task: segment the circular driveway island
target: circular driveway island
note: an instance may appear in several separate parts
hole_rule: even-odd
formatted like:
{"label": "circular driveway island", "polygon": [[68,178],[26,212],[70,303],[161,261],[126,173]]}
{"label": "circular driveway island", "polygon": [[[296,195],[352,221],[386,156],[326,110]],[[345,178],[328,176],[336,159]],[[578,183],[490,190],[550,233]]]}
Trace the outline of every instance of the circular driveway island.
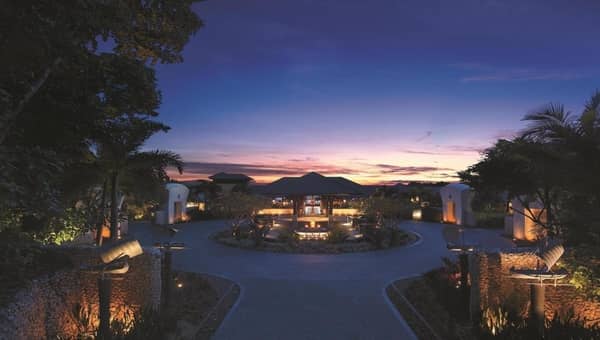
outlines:
{"label": "circular driveway island", "polygon": [[[222,276],[237,282],[242,287],[239,300],[226,317],[214,338],[221,339],[415,339],[414,334],[385,297],[384,289],[391,281],[418,275],[441,265],[441,257],[450,256],[442,234],[443,224],[404,221],[399,227],[420,234],[420,240],[408,246],[369,252],[325,255],[272,253],[247,250],[225,246],[209,238],[213,233],[228,227],[228,222],[220,220],[199,222],[176,225],[180,231],[172,237],[162,228],[145,223],[132,224],[129,232],[146,246],[161,241],[185,242],[187,249],[173,254],[174,269]],[[472,234],[467,230],[466,238],[471,236],[476,243],[495,242],[502,246],[510,243],[503,243],[498,231],[474,230]]]}

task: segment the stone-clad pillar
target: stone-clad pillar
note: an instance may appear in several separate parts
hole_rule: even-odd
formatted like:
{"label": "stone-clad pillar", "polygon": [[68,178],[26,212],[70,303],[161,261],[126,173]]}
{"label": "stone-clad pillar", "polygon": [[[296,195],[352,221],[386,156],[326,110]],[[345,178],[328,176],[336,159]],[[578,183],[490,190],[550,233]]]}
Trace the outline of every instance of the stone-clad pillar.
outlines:
{"label": "stone-clad pillar", "polygon": [[470,304],[470,312],[471,320],[478,323],[481,315],[481,311],[487,304],[488,280],[489,282],[488,271],[487,255],[481,251],[481,253],[470,254],[469,269],[471,277]]}

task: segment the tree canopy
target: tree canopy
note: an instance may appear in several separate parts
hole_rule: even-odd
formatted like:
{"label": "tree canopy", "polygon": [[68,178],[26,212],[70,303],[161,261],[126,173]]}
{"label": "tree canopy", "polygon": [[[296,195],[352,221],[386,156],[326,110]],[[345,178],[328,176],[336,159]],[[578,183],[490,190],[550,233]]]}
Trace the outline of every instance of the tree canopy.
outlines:
{"label": "tree canopy", "polygon": [[459,174],[462,180],[480,192],[505,193],[511,198],[521,200],[524,206],[529,202],[537,201],[541,202],[547,215],[545,221],[535,220],[550,232],[561,236],[571,243],[600,243],[600,180],[597,175],[600,171],[600,91],[592,96],[579,116],[574,116],[559,104],[551,104],[527,114],[523,119],[529,124],[514,140],[499,140],[495,145],[484,152],[480,161]]}
{"label": "tree canopy", "polygon": [[[29,224],[40,230],[49,227],[50,221],[65,215],[76,203],[98,194],[108,173],[100,160],[105,159],[108,133],[113,146],[131,137],[136,125],[139,142],[136,151],[151,134],[169,129],[151,118],[156,117],[161,101],[153,65],[157,63],[175,63],[183,60],[182,52],[191,35],[203,25],[192,8],[193,0],[172,1],[110,0],[22,1],[10,0],[0,8],[0,62],[4,65],[0,70],[0,218],[0,229]],[[169,162],[149,164],[154,181],[145,186],[137,186],[138,190],[153,188],[152,183],[167,180],[163,169]],[[124,176],[120,188],[124,190],[132,185],[133,176]],[[148,165],[149,155],[145,159],[135,163]],[[103,155],[98,154],[99,145],[104,145]],[[153,154],[154,160],[168,154]],[[127,127],[118,129],[118,123]]]}

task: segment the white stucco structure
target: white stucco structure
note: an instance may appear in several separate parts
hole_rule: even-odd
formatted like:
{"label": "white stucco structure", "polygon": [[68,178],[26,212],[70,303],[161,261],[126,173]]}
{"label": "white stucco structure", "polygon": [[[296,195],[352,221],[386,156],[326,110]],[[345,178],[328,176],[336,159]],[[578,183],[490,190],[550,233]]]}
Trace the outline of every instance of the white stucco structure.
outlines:
{"label": "white stucco structure", "polygon": [[[511,215],[508,215],[505,221],[505,230],[506,234],[518,240],[524,240],[533,241],[539,238],[542,228],[532,220],[532,213],[537,217],[542,212],[543,206],[542,202],[536,201],[527,203],[529,208],[525,208],[518,199],[513,199],[511,202]],[[545,213],[542,213],[539,217],[543,222],[545,219]]]}
{"label": "white stucco structure", "polygon": [[471,202],[473,197],[473,193],[470,187],[464,184],[458,183],[453,183],[439,189],[442,201],[443,213],[443,221],[447,223],[451,223],[459,225],[464,225],[471,226],[475,224],[475,221],[473,213],[471,209]]}
{"label": "white stucco structure", "polygon": [[189,190],[185,185],[177,183],[168,183],[166,186],[167,193],[166,202],[164,202],[161,210],[156,212],[156,223],[161,225],[168,224],[173,224],[186,218],[186,207]]}

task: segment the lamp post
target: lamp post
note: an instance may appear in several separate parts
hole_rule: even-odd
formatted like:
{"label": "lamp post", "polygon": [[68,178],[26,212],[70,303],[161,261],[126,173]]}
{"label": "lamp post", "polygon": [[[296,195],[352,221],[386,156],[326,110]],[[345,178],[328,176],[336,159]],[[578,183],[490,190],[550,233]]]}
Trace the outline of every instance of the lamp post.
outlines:
{"label": "lamp post", "polygon": [[110,338],[110,310],[111,284],[111,280],[106,278],[102,275],[98,280],[99,309],[99,320],[100,322],[98,332],[98,338],[102,340]]}
{"label": "lamp post", "polygon": [[171,284],[172,278],[172,250],[185,250],[185,244],[180,242],[162,242],[164,243],[157,242],[154,246],[159,249],[160,249],[163,254],[162,272],[161,274],[162,280],[161,305],[161,309],[165,310],[168,307],[170,299]]}
{"label": "lamp post", "polygon": [[465,306],[465,310],[464,311],[465,315],[469,315],[470,301],[470,287],[468,283],[469,270],[468,266],[469,266],[468,256],[474,252],[476,248],[476,244],[466,244],[464,236],[464,229],[459,227],[459,244],[454,244],[449,242],[447,245],[448,250],[455,252],[458,252],[459,265],[460,271],[460,288],[461,296]]}

